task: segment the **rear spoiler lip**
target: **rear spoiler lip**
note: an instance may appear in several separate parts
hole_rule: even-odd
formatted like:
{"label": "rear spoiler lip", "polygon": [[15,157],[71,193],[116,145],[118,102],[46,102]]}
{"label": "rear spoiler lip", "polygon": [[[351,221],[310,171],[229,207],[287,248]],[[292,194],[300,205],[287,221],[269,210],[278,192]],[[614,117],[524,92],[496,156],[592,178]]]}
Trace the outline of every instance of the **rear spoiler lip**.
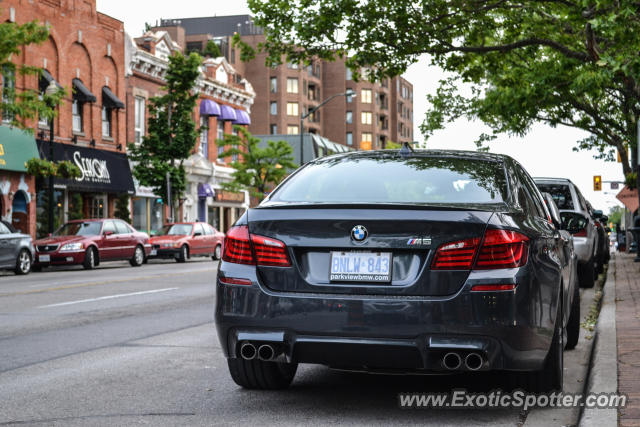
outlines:
{"label": "rear spoiler lip", "polygon": [[289,203],[283,202],[267,202],[251,209],[346,209],[356,209],[360,208],[369,209],[401,209],[424,210],[461,211],[475,211],[513,213],[518,211],[505,203],[487,204],[462,204],[458,205],[436,204],[386,203],[305,203],[293,202]]}

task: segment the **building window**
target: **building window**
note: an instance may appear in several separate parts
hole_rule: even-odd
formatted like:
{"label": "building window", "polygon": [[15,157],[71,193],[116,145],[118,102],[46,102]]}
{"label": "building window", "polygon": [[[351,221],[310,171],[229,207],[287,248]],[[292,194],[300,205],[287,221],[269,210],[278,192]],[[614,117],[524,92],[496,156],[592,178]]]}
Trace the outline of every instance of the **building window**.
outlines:
{"label": "building window", "polygon": [[368,133],[364,132],[366,133],[362,133],[361,143],[360,148],[363,150],[371,150],[372,146],[372,133]]}
{"label": "building window", "polygon": [[[47,86],[48,88],[49,82],[45,78],[44,76],[40,76],[39,81],[39,89],[40,91],[39,96],[39,100],[43,101],[46,90]],[[43,115],[39,115],[38,120],[38,126],[40,127],[44,127],[48,128],[50,127],[49,120],[46,119]]]}
{"label": "building window", "polygon": [[367,125],[371,125],[372,123],[372,113],[370,112],[361,112],[361,123]]}
{"label": "building window", "polygon": [[352,80],[353,78],[352,71],[351,69],[347,67],[346,70],[346,80]]}
{"label": "building window", "polygon": [[299,127],[296,125],[288,125],[287,128],[287,134],[290,135],[294,135],[299,134]]}
{"label": "building window", "polygon": [[298,92],[298,79],[296,78],[287,78],[287,93],[297,94]]}
{"label": "building window", "polygon": [[298,116],[299,114],[299,110],[298,103],[294,102],[288,102],[287,105],[287,115],[292,116]]}
{"label": "building window", "polygon": [[200,143],[199,152],[204,158],[208,159],[208,133],[209,127],[208,129],[209,116],[200,116]]}
{"label": "building window", "polygon": [[351,89],[349,88],[348,87],[347,92],[352,93],[346,96],[346,101],[347,103],[351,103],[353,100],[353,95],[351,95],[355,92]]}
{"label": "building window", "polygon": [[134,140],[135,144],[140,144],[145,133],[145,99],[141,97],[135,97],[134,102]]}
{"label": "building window", "polygon": [[298,69],[299,67],[298,63],[290,62],[287,65],[287,67],[290,69]]}
{"label": "building window", "polygon": [[270,103],[270,114],[273,115],[277,115],[277,102],[274,101]]}
{"label": "building window", "polygon": [[216,136],[217,152],[217,158],[222,158],[222,155],[224,151],[224,122],[219,120],[217,123],[217,132]]}
{"label": "building window", "polygon": [[272,135],[276,135],[277,133],[277,125],[275,124],[271,124],[270,127],[270,132]]}
{"label": "building window", "polygon": [[270,92],[273,93],[277,93],[277,77],[271,77],[270,80]]}
{"label": "building window", "polygon": [[346,114],[346,123],[351,124],[353,121],[353,116],[352,111],[347,111]]}
{"label": "building window", "polygon": [[370,89],[362,89],[361,92],[361,102],[369,104],[372,103],[372,90]]}
{"label": "building window", "polygon": [[112,109],[103,106],[101,114],[102,126],[102,133],[103,137],[112,137]]}
{"label": "building window", "polygon": [[[2,70],[2,85],[1,89],[2,93],[2,104],[6,105],[13,104],[15,96],[15,73],[9,66],[5,66]],[[6,123],[11,123],[14,119],[14,115],[9,111],[3,109],[2,114],[2,121]]]}
{"label": "building window", "polygon": [[353,145],[353,133],[351,132],[347,132],[346,135],[346,144],[350,146]]}
{"label": "building window", "polygon": [[75,132],[83,132],[83,103],[74,97],[72,104],[72,130]]}

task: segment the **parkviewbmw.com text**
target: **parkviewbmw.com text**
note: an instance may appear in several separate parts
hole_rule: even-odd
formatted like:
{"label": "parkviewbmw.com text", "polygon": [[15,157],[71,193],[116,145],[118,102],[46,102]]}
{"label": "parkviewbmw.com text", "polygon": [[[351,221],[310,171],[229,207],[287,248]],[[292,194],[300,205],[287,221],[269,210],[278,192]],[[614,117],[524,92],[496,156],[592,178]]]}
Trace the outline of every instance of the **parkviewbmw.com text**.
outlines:
{"label": "parkviewbmw.com text", "polygon": [[623,394],[611,393],[574,394],[557,392],[542,394],[529,393],[522,390],[517,390],[510,392],[505,392],[498,390],[485,393],[472,393],[462,389],[458,389],[445,393],[398,393],[398,404],[402,409],[419,408],[467,408],[471,409],[486,408],[520,408],[524,410],[535,407],[562,408],[580,407],[601,409],[622,408],[626,406],[627,396]]}

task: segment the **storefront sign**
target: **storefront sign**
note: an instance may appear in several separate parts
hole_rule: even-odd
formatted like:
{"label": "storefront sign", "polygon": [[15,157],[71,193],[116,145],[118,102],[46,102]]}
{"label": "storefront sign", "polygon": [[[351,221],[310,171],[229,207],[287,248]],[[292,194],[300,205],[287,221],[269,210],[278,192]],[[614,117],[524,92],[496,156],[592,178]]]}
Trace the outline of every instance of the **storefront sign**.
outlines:
{"label": "storefront sign", "polygon": [[244,193],[233,192],[229,191],[219,190],[215,192],[215,200],[218,202],[244,203],[245,199]]}
{"label": "storefront sign", "polygon": [[[54,182],[57,186],[64,186],[68,189],[91,192],[116,193],[124,193],[135,194],[135,189],[133,179],[128,159],[124,153],[79,146],[74,144],[54,143],[54,161],[69,160],[81,169],[81,177],[73,179],[64,179],[56,178]],[[41,158],[49,159],[49,141],[38,140],[38,146]]]}

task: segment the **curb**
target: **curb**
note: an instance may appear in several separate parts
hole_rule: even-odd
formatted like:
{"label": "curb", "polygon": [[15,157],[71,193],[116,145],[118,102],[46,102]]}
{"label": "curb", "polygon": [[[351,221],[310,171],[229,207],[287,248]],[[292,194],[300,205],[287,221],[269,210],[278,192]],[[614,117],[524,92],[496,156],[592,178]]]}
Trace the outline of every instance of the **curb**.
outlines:
{"label": "curb", "polygon": [[[611,260],[607,274],[606,284],[603,290],[603,301],[596,326],[595,343],[593,350],[592,359],[588,377],[588,385],[585,393],[616,393],[618,388],[617,375],[617,351],[616,318],[615,288],[616,254],[612,253]],[[607,409],[585,408],[579,423],[580,427],[591,427],[614,426],[618,425],[618,409]]]}

